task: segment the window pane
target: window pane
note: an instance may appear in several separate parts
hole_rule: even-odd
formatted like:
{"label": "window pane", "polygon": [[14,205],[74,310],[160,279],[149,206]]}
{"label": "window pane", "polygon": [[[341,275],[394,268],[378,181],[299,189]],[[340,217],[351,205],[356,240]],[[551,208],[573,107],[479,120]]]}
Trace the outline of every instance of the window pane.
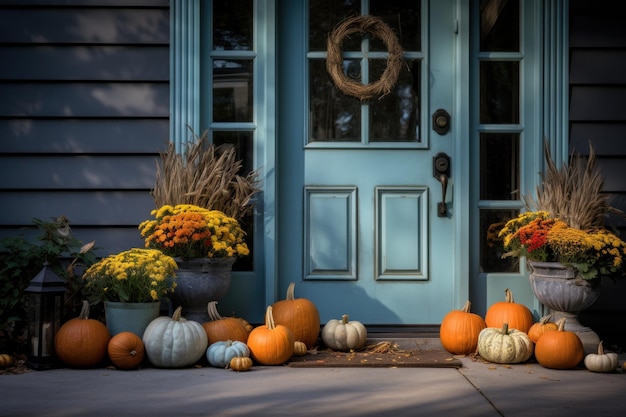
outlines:
{"label": "window pane", "polygon": [[[421,51],[421,10],[420,1],[392,0],[370,0],[370,14],[381,18],[384,22],[388,24],[395,33],[404,51]],[[384,51],[388,49],[379,38],[373,38],[371,42],[371,50],[376,51]]]}
{"label": "window pane", "polygon": [[480,65],[480,124],[515,124],[519,123],[519,62],[513,61],[483,61]]}
{"label": "window pane", "polygon": [[480,5],[480,51],[489,52],[519,52],[519,47],[520,34],[519,11],[520,9],[518,0],[481,0]]}
{"label": "window pane", "polygon": [[504,252],[502,241],[498,237],[499,230],[505,225],[508,220],[517,216],[519,212],[518,210],[498,210],[486,209],[480,211],[480,266],[481,272],[514,272],[519,270],[518,262],[517,258],[509,257],[502,259]]}
{"label": "window pane", "polygon": [[[327,46],[327,38],[337,24],[347,17],[350,16],[360,15],[361,8],[361,4],[360,0],[346,0],[342,1],[330,0],[310,0],[310,18],[309,51],[325,51]],[[357,36],[353,36],[345,39],[342,43],[342,50],[347,50],[356,51],[360,50],[361,37]]]}
{"label": "window pane", "polygon": [[[394,89],[390,93],[380,100],[371,100],[370,105],[371,119],[369,131],[371,136],[369,142],[398,142],[419,141],[420,113],[419,103],[420,95],[420,64],[420,60],[406,61],[411,68],[410,72],[404,64]],[[373,75],[376,81],[386,66],[386,61],[374,60],[371,63]]]}
{"label": "window pane", "polygon": [[[216,145],[226,144],[235,148],[236,152],[236,159],[242,161],[242,168],[238,175],[244,176],[253,170],[254,165],[253,146],[253,132],[213,131],[213,143]],[[252,214],[248,214],[241,219],[240,223],[242,228],[246,234],[246,243],[251,252],[249,256],[238,257],[233,267],[233,270],[240,271],[249,271],[253,270],[254,242],[253,219]]]}
{"label": "window pane", "polygon": [[519,135],[515,133],[507,134],[492,134],[482,133],[480,136],[480,200],[518,200],[521,198],[519,192],[520,163],[519,162]]}
{"label": "window pane", "polygon": [[[361,142],[361,106],[358,99],[346,95],[335,87],[328,77],[324,60],[310,60],[309,88],[310,94],[310,120],[311,126],[310,141],[350,141]],[[343,65],[348,71],[349,76],[360,75],[360,60],[346,60]]]}
{"label": "window pane", "polygon": [[217,59],[213,61],[213,120],[216,122],[251,122],[253,111],[253,60],[221,60]]}
{"label": "window pane", "polygon": [[213,1],[213,50],[251,50],[253,43],[253,22],[252,15],[253,9],[252,0],[230,0],[226,1]]}

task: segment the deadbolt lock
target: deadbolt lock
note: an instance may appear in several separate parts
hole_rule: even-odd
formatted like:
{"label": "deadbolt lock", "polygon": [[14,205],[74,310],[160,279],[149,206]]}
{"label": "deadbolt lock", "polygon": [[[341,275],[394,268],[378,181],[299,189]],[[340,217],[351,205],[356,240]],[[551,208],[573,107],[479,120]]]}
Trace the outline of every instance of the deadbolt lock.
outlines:
{"label": "deadbolt lock", "polygon": [[434,131],[441,135],[445,134],[449,131],[450,125],[450,115],[446,110],[442,109],[438,109],[433,113],[432,118],[432,127]]}

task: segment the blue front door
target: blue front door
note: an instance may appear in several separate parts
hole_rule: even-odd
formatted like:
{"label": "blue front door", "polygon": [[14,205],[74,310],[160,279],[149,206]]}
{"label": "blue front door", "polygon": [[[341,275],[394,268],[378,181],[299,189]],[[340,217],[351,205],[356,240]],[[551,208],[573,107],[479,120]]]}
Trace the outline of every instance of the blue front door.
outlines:
{"label": "blue front door", "polygon": [[[412,2],[374,1],[335,2],[312,0],[308,2],[279,2],[278,13],[278,186],[277,285],[280,299],[290,282],[296,282],[296,296],[310,299],[318,306],[323,322],[343,314],[367,324],[438,324],[446,312],[458,306],[468,296],[467,247],[460,242],[467,220],[462,199],[466,195],[468,152],[464,152],[462,137],[464,116],[459,110],[460,52],[462,38],[458,30],[458,11],[453,0]],[[390,93],[381,98],[361,100],[345,93],[329,77],[326,69],[327,35],[344,16],[369,15],[380,17],[396,34],[403,51],[401,71]],[[340,42],[345,76],[369,84],[378,80],[387,66],[388,47],[380,39],[356,33]]]}

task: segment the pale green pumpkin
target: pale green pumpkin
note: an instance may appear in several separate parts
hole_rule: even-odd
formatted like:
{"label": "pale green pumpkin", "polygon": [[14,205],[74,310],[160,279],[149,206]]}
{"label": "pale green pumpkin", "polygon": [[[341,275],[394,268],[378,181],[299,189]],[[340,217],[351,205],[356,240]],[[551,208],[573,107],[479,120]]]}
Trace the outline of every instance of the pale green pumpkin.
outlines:
{"label": "pale green pumpkin", "polygon": [[526,333],[515,329],[509,329],[507,323],[504,323],[502,329],[496,328],[485,328],[479,333],[478,340],[478,351],[480,356],[487,361],[506,364],[523,362],[529,359],[533,353],[534,345]]}
{"label": "pale green pumpkin", "polygon": [[234,357],[247,357],[250,355],[250,351],[247,345],[244,342],[228,340],[229,341],[219,341],[211,344],[208,348],[206,354],[207,359],[211,366],[221,368],[227,368]]}

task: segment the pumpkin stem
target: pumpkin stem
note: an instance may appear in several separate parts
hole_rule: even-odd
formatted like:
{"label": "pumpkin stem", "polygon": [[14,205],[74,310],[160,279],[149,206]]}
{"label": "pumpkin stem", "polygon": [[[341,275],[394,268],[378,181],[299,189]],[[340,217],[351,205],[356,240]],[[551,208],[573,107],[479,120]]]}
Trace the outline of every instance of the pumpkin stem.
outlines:
{"label": "pumpkin stem", "polygon": [[600,341],[598,347],[598,355],[604,355],[603,342],[604,341]]}
{"label": "pumpkin stem", "polygon": [[271,330],[274,330],[276,326],[275,327],[275,323],[272,311],[274,311],[273,310],[271,305],[267,307],[265,320],[266,324],[266,327]]}
{"label": "pumpkin stem", "polygon": [[182,306],[179,306],[174,312],[172,318],[173,321],[180,321],[182,312]]}
{"label": "pumpkin stem", "polygon": [[216,321],[221,320],[224,318],[218,313],[217,309],[216,304],[217,306],[217,301],[212,301],[208,303],[208,315],[211,321]]}
{"label": "pumpkin stem", "polygon": [[548,314],[540,319],[540,323],[543,324],[545,324],[549,322],[552,317],[552,314]]}
{"label": "pumpkin stem", "polygon": [[560,331],[564,331],[565,321],[566,323],[566,318],[564,317],[560,319],[559,319],[556,324],[557,324],[558,328],[557,330]]}
{"label": "pumpkin stem", "polygon": [[291,301],[295,300],[295,296],[294,298],[295,292],[295,282],[291,282],[288,287],[286,295],[286,300],[290,300]]}
{"label": "pumpkin stem", "polygon": [[502,334],[507,335],[508,333],[509,327],[508,323],[503,323],[502,332]]}
{"label": "pumpkin stem", "polygon": [[505,288],[505,302],[510,303],[514,303],[514,300],[512,292],[507,288],[506,290]]}
{"label": "pumpkin stem", "polygon": [[81,311],[78,318],[83,319],[89,319],[90,307],[89,301],[85,300],[83,300]]}
{"label": "pumpkin stem", "polygon": [[347,314],[343,314],[345,315],[342,315],[342,322],[344,325],[348,323],[349,321],[349,316]]}
{"label": "pumpkin stem", "polygon": [[471,302],[468,300],[467,300],[464,306],[461,310],[464,313],[469,313],[470,311],[471,306]]}

